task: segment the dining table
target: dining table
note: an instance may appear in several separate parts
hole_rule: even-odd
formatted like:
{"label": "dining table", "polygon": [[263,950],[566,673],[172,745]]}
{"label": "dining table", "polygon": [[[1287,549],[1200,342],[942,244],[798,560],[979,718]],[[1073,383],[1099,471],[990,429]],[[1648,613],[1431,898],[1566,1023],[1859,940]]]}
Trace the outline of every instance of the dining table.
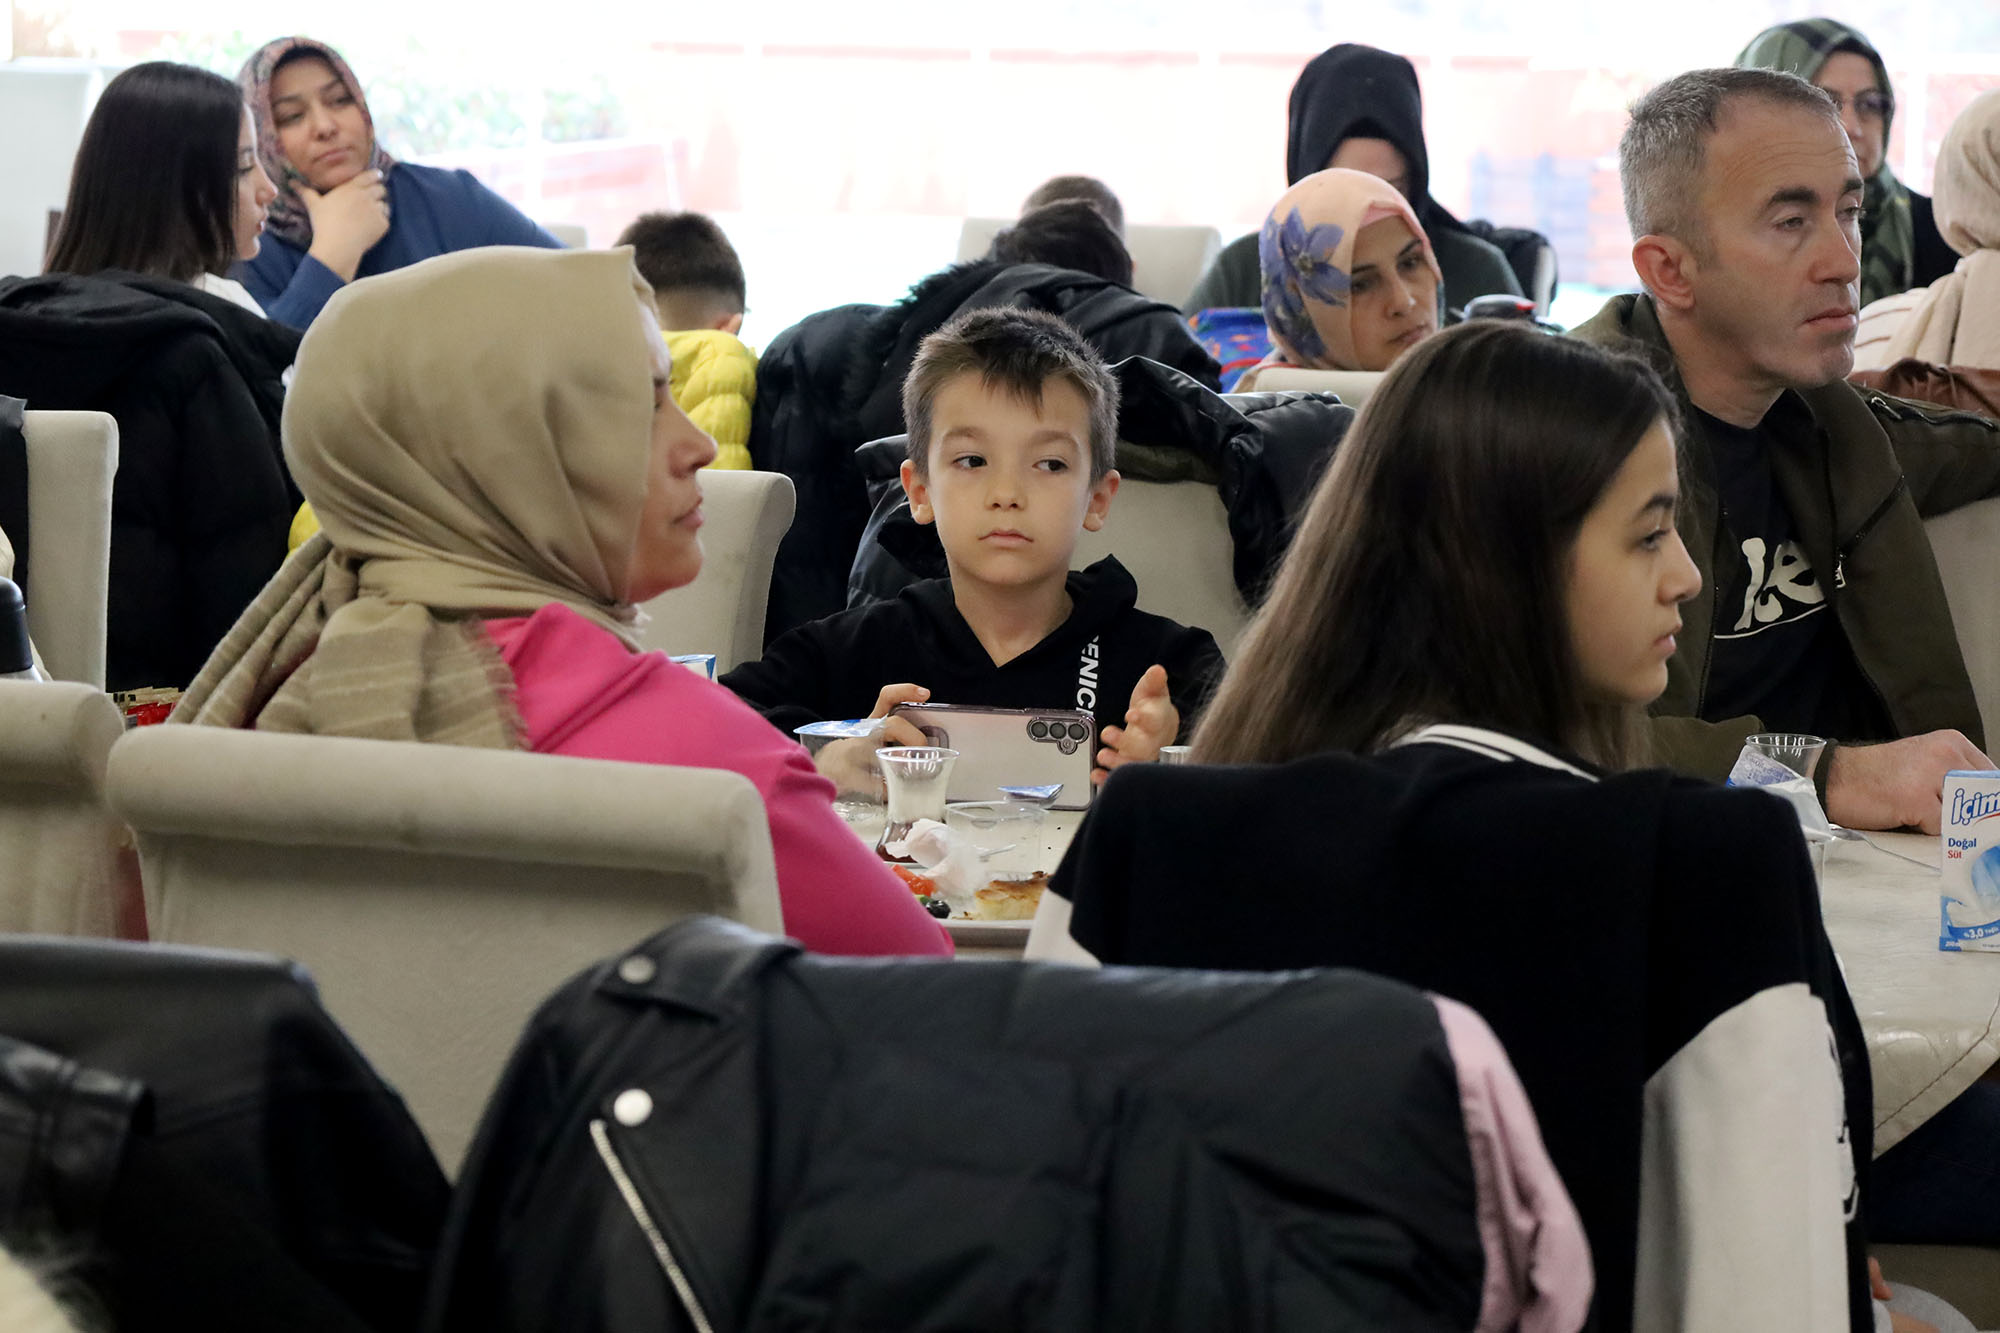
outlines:
{"label": "dining table", "polygon": [[[1872,833],[1826,844],[1820,883],[1823,916],[1868,1045],[1873,1087],[1875,1153],[1880,1155],[1945,1106],[2000,1061],[2000,954],[1940,951],[1940,839],[1915,833]],[[946,921],[960,959],[1020,958],[1028,940],[1029,921]],[[1052,810],[1044,815],[1042,867],[1051,870],[1059,863],[1085,812]],[[847,821],[859,835],[872,841],[881,829],[880,815],[862,810]]]}
{"label": "dining table", "polygon": [[1963,1092],[2000,1060],[2000,954],[1940,950],[1940,838],[1912,833],[1870,833],[1861,838],[1828,843],[1821,883],[1822,914],[1868,1044],[1873,1087],[1875,1153],[1880,1156]]}

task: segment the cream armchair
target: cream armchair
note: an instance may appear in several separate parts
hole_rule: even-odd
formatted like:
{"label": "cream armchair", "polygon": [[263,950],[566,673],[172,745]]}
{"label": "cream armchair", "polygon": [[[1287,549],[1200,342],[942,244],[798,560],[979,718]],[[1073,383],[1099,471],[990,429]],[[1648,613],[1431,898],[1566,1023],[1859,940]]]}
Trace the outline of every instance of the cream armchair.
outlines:
{"label": "cream armchair", "polygon": [[29,468],[28,509],[32,543],[29,583],[25,588],[30,635],[51,677],[102,688],[104,682],[112,485],[118,462],[118,433],[115,419],[100,412],[28,411],[23,416]]}
{"label": "cream armchair", "polygon": [[687,915],[712,912],[773,933],[783,931],[768,825],[757,789],[738,773],[408,743],[307,737],[168,724],[134,731],[115,747],[110,763],[109,802],[137,833],[154,939],[273,953],[299,960],[317,980],[327,1007],[386,1078],[400,1089],[447,1170],[454,1171],[521,1027],[536,1005],[571,974]]}
{"label": "cream armchair", "polygon": [[775,472],[708,469],[701,473],[705,522],[702,530],[703,566],[693,583],[660,595],[642,606],[648,620],[639,629],[644,647],[676,654],[715,654],[717,674],[762,655],[765,618],[775,557],[779,544],[793,521],[797,497],[791,478]]}
{"label": "cream armchair", "polygon": [[109,753],[123,730],[122,718],[109,698],[98,690],[75,683],[0,681],[0,931],[89,936],[143,935],[144,923],[129,835],[105,805],[103,790]]}

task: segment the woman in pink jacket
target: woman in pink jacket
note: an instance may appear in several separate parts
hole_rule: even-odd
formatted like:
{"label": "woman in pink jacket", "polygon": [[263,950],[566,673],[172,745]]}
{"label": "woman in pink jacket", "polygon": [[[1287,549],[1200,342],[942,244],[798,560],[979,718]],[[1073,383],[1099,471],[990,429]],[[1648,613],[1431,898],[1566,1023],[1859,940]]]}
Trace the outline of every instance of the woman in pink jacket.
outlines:
{"label": "woman in pink jacket", "polygon": [[294,554],[208,660],[174,720],[282,731],[526,749],[540,753],[733,769],[752,779],[766,801],[787,931],[815,950],[852,954],[949,953],[948,937],[831,809],[832,788],[797,747],[727,691],[636,645],[636,604],[694,579],[702,563],[699,470],[716,448],[671,399],[669,360],[629,253],[483,249],[434,259],[342,290],[303,343],[284,419],[285,454],[324,528]]}

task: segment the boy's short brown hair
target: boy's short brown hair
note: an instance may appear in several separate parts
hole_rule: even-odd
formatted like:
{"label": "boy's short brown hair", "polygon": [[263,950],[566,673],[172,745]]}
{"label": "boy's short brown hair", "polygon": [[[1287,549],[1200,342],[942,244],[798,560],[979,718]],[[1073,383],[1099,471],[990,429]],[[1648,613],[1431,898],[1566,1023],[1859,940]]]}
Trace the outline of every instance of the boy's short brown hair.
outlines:
{"label": "boy's short brown hair", "polygon": [[1011,264],[1039,263],[1081,272],[1129,287],[1134,279],[1134,264],[1122,240],[1096,206],[1084,200],[1066,200],[1046,204],[1023,214],[1017,222],[995,235],[986,257]]}
{"label": "boy's short brown hair", "polygon": [[1100,179],[1084,175],[1063,175],[1052,178],[1036,188],[1024,201],[1020,210],[1023,215],[1050,203],[1069,200],[1081,200],[1094,206],[1122,239],[1126,231],[1124,212],[1118,196]]}
{"label": "boy's short brown hair", "polygon": [[624,229],[615,245],[633,247],[636,266],[662,302],[678,298],[710,303],[719,313],[740,314],[745,310],[747,293],[744,271],[739,256],[718,224],[703,214],[654,212],[641,215]]}
{"label": "boy's short brown hair", "polygon": [[908,433],[908,456],[920,476],[927,476],[935,399],[945,383],[958,374],[977,373],[988,387],[1002,389],[1039,407],[1044,386],[1052,379],[1065,379],[1084,396],[1090,412],[1089,477],[1093,484],[1113,469],[1120,394],[1118,385],[1107,364],[1083,337],[1057,316],[1041,311],[1000,306],[962,312],[924,339],[903,385],[903,410]]}

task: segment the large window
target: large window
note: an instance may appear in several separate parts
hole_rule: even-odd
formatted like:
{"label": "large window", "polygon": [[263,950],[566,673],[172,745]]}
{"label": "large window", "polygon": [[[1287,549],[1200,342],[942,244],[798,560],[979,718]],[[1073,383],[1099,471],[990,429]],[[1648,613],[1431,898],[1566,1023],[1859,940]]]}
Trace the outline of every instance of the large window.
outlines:
{"label": "large window", "polygon": [[[593,244],[606,244],[640,210],[690,207],[718,215],[744,255],[750,283],[749,338],[762,342],[804,313],[848,300],[887,300],[953,257],[963,216],[1012,214],[1026,191],[1056,171],[1099,174],[1122,195],[1132,221],[1215,224],[1227,238],[1253,227],[1283,186],[1287,91],[1304,61],[1334,41],[1359,40],[1411,55],[1424,84],[1435,195],[1459,214],[1537,228],[1555,241],[1571,319],[1632,279],[1613,154],[1627,103],[1652,82],[1686,67],[1727,62],[1761,26],[1815,11],[1774,0],[1688,0],[1671,8],[1509,0],[1391,0],[1364,13],[1316,0],[1021,0],[1005,6],[955,6],[924,0],[827,5],[808,0],[711,7],[591,0],[513,12],[486,6],[353,1],[312,15],[310,32],[344,50],[364,83],[386,145],[399,155],[471,168],[539,220],[584,225]],[[1939,137],[1960,106],[2000,81],[2000,7],[1919,0],[1855,0],[1838,11],[1884,50],[1897,90],[1891,164],[1916,188],[1927,187]],[[13,0],[15,55],[68,54],[110,62],[177,57],[230,73],[270,31],[271,8],[239,0]]]}

